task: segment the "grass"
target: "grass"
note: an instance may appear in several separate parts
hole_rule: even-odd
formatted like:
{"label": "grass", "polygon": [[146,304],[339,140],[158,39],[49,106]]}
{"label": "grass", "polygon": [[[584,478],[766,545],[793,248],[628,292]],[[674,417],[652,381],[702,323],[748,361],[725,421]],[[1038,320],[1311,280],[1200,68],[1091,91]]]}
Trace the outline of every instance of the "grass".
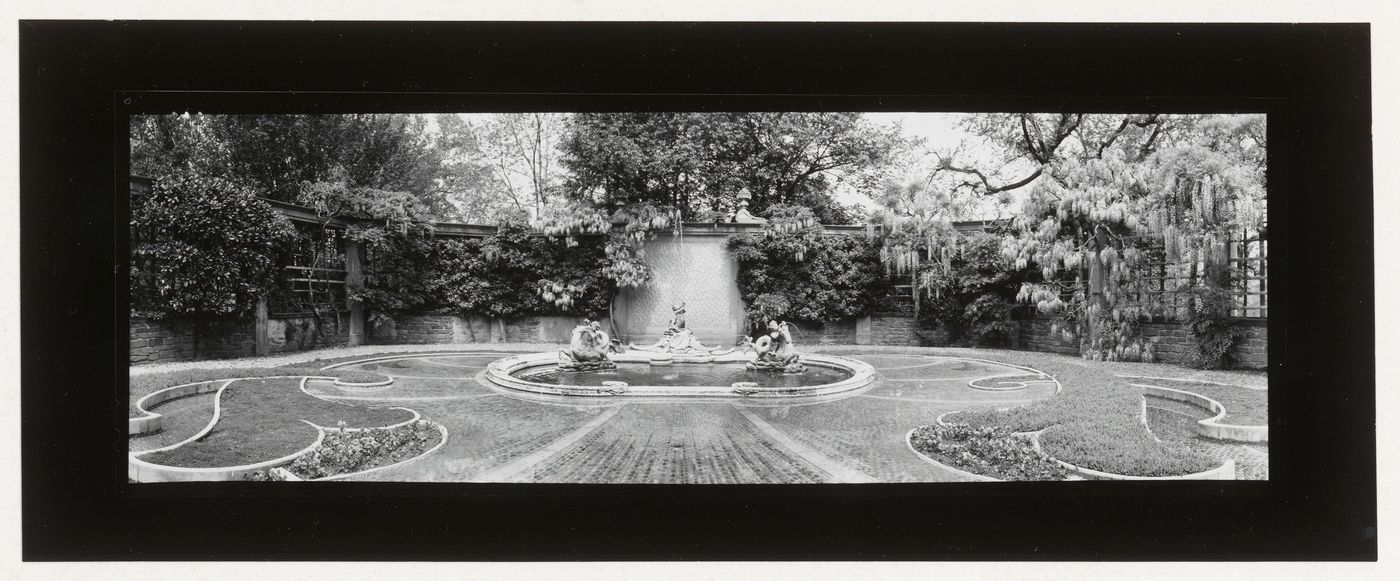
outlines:
{"label": "grass", "polygon": [[1237,386],[1221,385],[1178,380],[1168,381],[1143,379],[1133,381],[1137,383],[1153,385],[1190,392],[1213,399],[1224,405],[1227,414],[1220,422],[1226,424],[1260,426],[1268,424],[1268,391],[1251,389]]}
{"label": "grass", "polygon": [[1060,381],[1064,389],[1060,395],[1013,409],[959,413],[955,420],[975,427],[988,426],[1016,432],[1043,431],[1040,437],[1042,448],[1049,455],[1078,466],[1111,473],[1138,476],[1166,476],[1187,474],[1215,468],[1219,463],[1191,451],[1181,444],[1158,442],[1141,422],[1141,389],[1130,386],[1132,380],[1116,377],[1110,373],[1074,364],[1049,355],[1026,353],[1015,362],[1030,365],[1050,374]]}
{"label": "grass", "polygon": [[300,420],[304,419],[323,426],[335,426],[343,420],[350,427],[378,427],[408,420],[413,416],[405,410],[344,404],[322,400],[299,391],[299,378],[243,380],[230,385],[223,396],[221,417],[211,432],[201,439],[175,449],[143,456],[143,460],[160,465],[186,467],[217,467],[242,465],[280,458],[305,448],[315,441],[316,430]]}
{"label": "grass", "polygon": [[336,377],[349,382],[364,383],[384,381],[389,376],[367,371],[334,369],[322,371],[317,367],[302,365],[271,368],[265,367],[194,369],[189,369],[133,376],[129,380],[129,417],[138,417],[136,402],[150,393],[169,387],[187,384],[235,378],[257,378],[283,376],[321,376]]}

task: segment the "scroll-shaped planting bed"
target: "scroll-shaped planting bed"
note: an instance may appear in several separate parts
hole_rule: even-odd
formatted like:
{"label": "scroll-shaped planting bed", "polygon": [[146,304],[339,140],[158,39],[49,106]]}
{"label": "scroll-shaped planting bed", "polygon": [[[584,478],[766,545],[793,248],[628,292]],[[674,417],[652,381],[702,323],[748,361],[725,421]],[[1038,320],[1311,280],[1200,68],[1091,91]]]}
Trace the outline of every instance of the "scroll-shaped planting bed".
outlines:
{"label": "scroll-shaped planting bed", "polygon": [[[306,455],[318,456],[325,448],[327,429],[358,431],[369,427],[385,430],[381,439],[394,445],[380,456],[366,461],[338,462],[329,471],[339,473],[373,468],[408,459],[436,448],[447,436],[440,426],[423,421],[417,412],[404,408],[375,407],[330,401],[313,396],[304,390],[305,377],[271,377],[221,380],[180,386],[156,392],[141,401],[164,400],[150,411],[138,404],[138,410],[146,413],[131,422],[159,415],[162,409],[180,400],[166,398],[167,393],[187,397],[207,397],[212,414],[198,405],[181,407],[181,413],[191,413],[210,418],[203,428],[180,440],[160,447],[138,451],[134,441],[128,462],[130,479],[140,482],[191,480],[239,480],[256,472],[288,464]],[[213,389],[213,396],[202,395]]]}
{"label": "scroll-shaped planting bed", "polygon": [[1202,455],[1178,443],[1160,441],[1148,428],[1142,389],[1133,385],[1131,380],[1073,363],[1044,356],[1034,356],[1037,365],[1062,384],[1058,396],[1009,409],[953,412],[940,417],[936,423],[912,430],[907,437],[911,448],[935,462],[972,475],[977,479],[1010,480],[1113,479],[1235,479],[1235,467],[1232,460],[1221,461]]}

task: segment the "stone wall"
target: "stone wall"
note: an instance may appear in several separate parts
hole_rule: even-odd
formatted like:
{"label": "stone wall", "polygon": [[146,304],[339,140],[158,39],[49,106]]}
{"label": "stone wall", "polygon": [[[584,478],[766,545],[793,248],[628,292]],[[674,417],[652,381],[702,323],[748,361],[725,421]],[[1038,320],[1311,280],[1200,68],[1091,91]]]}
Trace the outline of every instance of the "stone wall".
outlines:
{"label": "stone wall", "polygon": [[794,340],[797,344],[800,352],[803,345],[857,344],[856,319],[846,319],[829,323],[797,323],[798,331],[794,333]]}
{"label": "stone wall", "polygon": [[[173,319],[153,320],[135,317],[129,323],[129,364],[139,364],[247,357],[255,355],[256,343],[256,327],[253,320],[221,319]],[[289,315],[268,317],[268,353],[291,352],[348,345],[348,322],[343,312],[338,323],[334,316],[325,316],[325,333],[319,332],[321,325],[313,315]]]}
{"label": "stone wall", "polygon": [[177,362],[201,359],[220,359],[250,356],[254,353],[254,327],[251,321],[226,320],[220,319],[151,320],[143,318],[133,318],[129,324],[129,364]]}
{"label": "stone wall", "polygon": [[[1188,328],[1183,324],[1175,322],[1148,322],[1141,325],[1140,330],[1144,338],[1153,345],[1158,363],[1186,364],[1195,348]],[[1060,335],[1050,333],[1051,320],[1039,317],[1020,320],[1020,347],[1027,350],[1075,355],[1079,355],[1079,344],[1077,340],[1067,341]],[[1262,321],[1243,321],[1237,326],[1243,337],[1232,354],[1235,360],[1231,367],[1242,369],[1265,369],[1267,365],[1267,324]]]}
{"label": "stone wall", "polygon": [[870,317],[871,323],[871,344],[875,345],[898,346],[913,346],[919,344],[918,339],[914,332],[914,320],[912,316],[898,313],[889,313],[885,314],[875,314]]}
{"label": "stone wall", "polygon": [[349,342],[349,314],[343,312],[338,314],[326,314],[320,318],[310,315],[294,315],[272,316],[268,317],[268,353],[291,352],[330,347],[346,346]]}

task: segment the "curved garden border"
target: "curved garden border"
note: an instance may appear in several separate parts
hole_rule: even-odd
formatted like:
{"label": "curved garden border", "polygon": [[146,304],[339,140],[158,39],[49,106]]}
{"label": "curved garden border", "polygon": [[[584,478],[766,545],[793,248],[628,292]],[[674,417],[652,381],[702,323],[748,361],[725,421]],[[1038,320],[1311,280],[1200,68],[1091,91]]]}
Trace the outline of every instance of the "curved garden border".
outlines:
{"label": "curved garden border", "polygon": [[[347,405],[351,405],[320,397],[307,391],[306,384],[309,379],[334,380],[334,377],[314,376],[277,376],[271,377],[214,380],[170,387],[149,394],[137,402],[137,409],[148,414],[140,418],[131,418],[129,429],[139,420],[159,426],[160,415],[146,410],[143,406],[152,398],[158,403],[186,395],[209,393],[208,385],[222,382],[215,391],[213,416],[207,425],[190,437],[174,444],[155,449],[128,453],[128,477],[137,482],[216,481],[240,480],[257,471],[286,465],[313,451],[322,444],[327,428],[306,420],[300,420],[318,430],[316,440],[306,448],[279,458],[250,464],[221,467],[181,467],[161,465],[145,461],[141,457],[157,452],[174,449],[204,437],[218,422],[222,413],[221,400],[223,393],[229,385],[240,380],[300,377],[299,390],[320,400]],[[441,447],[447,438],[446,428],[435,422],[430,422],[444,435],[439,445],[422,454],[398,463],[376,468],[371,471],[400,465],[416,460]],[[406,425],[422,419],[421,414],[413,409],[395,406],[390,409],[403,409],[414,415],[411,419],[386,426],[376,427],[380,429],[390,429]],[[345,428],[346,431],[359,431],[377,428]],[[164,392],[182,394],[170,395]]]}
{"label": "curved garden border", "polygon": [[1253,443],[1268,443],[1268,426],[1251,426],[1224,424],[1220,422],[1227,414],[1225,406],[1219,402],[1206,396],[1182,390],[1144,384],[1129,384],[1146,389],[1144,394],[1185,403],[1208,410],[1215,416],[1196,421],[1196,433],[1202,437],[1220,440]]}
{"label": "curved garden border", "polygon": [[1113,480],[1150,481],[1207,480],[1236,480],[1235,462],[1231,459],[1226,460],[1220,467],[1201,472],[1181,475],[1165,476],[1138,476],[1126,475],[1104,472],[1078,466],[1055,458],[1044,451],[1040,444],[1039,437],[1043,430],[1030,433],[1030,437],[1035,450],[1045,458],[1060,465],[1065,468],[1088,477]]}
{"label": "curved garden border", "polygon": [[[1044,451],[1040,444],[1039,437],[1043,429],[1032,432],[1021,432],[1017,434],[1029,437],[1036,452],[1046,459],[1082,476],[1110,480],[1143,480],[1152,481],[1191,480],[1235,480],[1235,465],[1233,460],[1228,460],[1217,468],[1197,473],[1169,476],[1133,476],[1104,472],[1078,466],[1055,458]],[[954,410],[939,415],[935,421],[939,426],[950,427],[944,418],[960,411]],[[909,439],[913,432],[912,429],[906,436],[906,444],[917,453]],[[931,459],[923,456],[941,466],[946,466]],[[949,469],[958,471],[955,467]]]}
{"label": "curved garden border", "polygon": [[[215,379],[167,387],[148,394],[136,402],[136,409],[144,415],[128,419],[128,436],[153,433],[162,429],[162,414],[147,409],[171,400],[189,396],[220,391],[230,383],[241,380],[286,378],[303,377],[301,376],[269,376],[265,377],[243,377],[223,379]],[[218,398],[216,397],[215,406],[217,419]],[[220,381],[224,383],[215,387]]]}

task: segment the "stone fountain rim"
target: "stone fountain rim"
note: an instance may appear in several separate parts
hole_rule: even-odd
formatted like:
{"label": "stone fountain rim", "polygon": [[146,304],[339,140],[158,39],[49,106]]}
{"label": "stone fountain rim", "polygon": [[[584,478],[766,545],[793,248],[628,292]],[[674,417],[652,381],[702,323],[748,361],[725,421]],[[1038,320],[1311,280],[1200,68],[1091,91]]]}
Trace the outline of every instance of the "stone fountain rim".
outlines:
{"label": "stone fountain rim", "polygon": [[[735,385],[717,386],[661,386],[627,385],[619,391],[618,386],[564,386],[526,380],[511,374],[524,369],[558,364],[558,352],[542,352],[507,356],[492,362],[485,368],[484,377],[493,385],[512,390],[552,395],[607,397],[685,398],[706,397],[736,399],[767,398],[794,398],[827,395],[853,391],[870,385],[878,379],[875,368],[868,363],[844,357],[820,354],[801,354],[803,364],[844,370],[852,373],[851,377],[836,382],[796,388],[788,387],[766,387],[736,389]],[[720,355],[705,355],[691,356],[663,353],[630,351],[611,357],[616,362],[647,363],[653,365],[668,365],[672,363],[703,364],[743,363],[749,361],[748,353],[733,352]]]}

